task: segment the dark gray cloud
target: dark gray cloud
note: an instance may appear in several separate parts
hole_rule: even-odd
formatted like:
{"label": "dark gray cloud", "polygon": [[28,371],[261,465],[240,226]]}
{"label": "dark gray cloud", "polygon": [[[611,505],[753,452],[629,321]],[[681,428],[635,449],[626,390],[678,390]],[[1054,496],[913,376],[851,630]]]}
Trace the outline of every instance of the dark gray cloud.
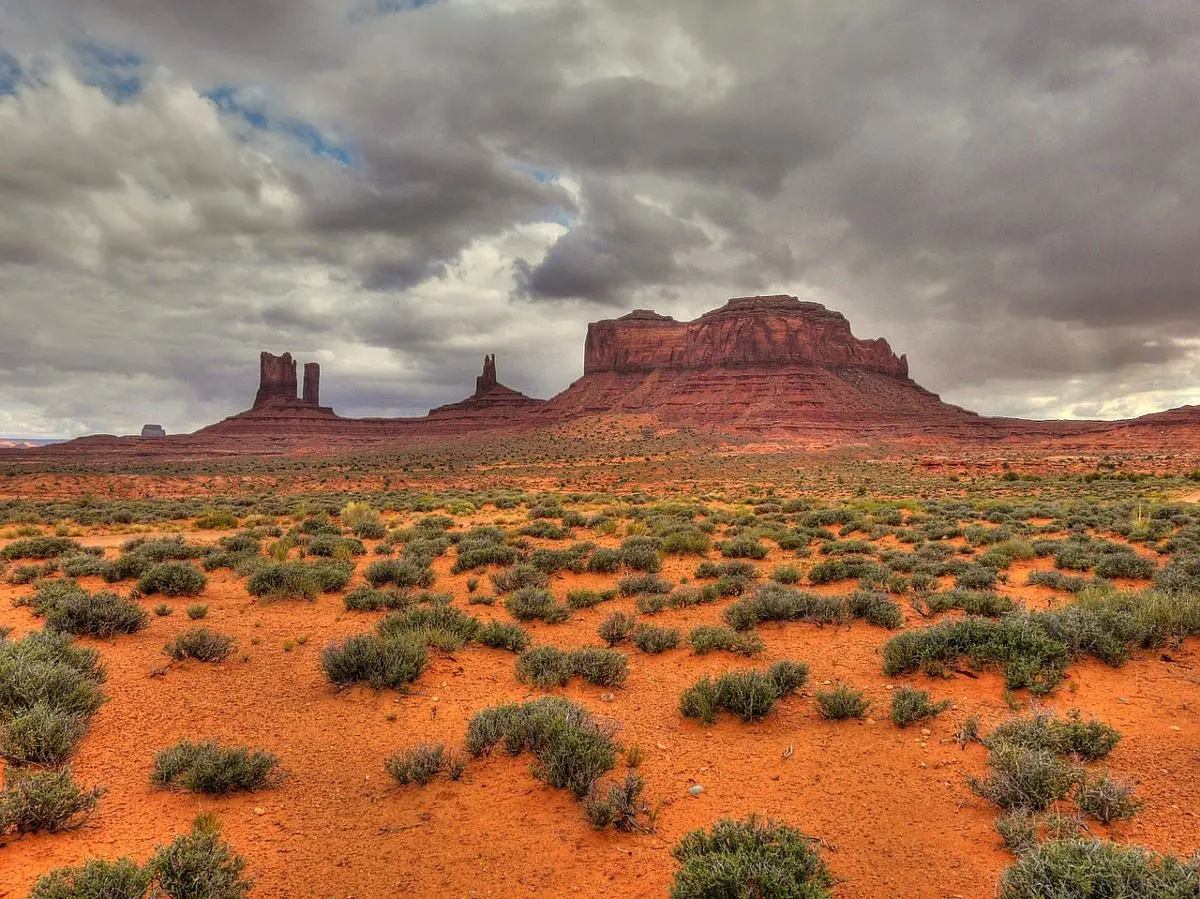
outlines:
{"label": "dark gray cloud", "polygon": [[47,0],[0,9],[0,41],[28,77],[15,94],[0,93],[0,274],[6,327],[0,333],[0,432],[131,431],[148,419],[188,429],[243,406],[252,393],[258,349],[289,350],[324,363],[324,395],[352,413],[415,412],[468,393],[482,352],[499,352],[503,380],[532,394],[551,395],[578,375],[585,322],[641,305],[689,318],[740,292],[795,292],[846,312],[861,336],[885,336],[910,358],[915,378],[954,402],[1005,415],[1121,415],[1198,400],[1200,189],[1200,8],[1188,0],[1099,5],[1092,0],[1022,0],[1006,4],[863,0],[835,5],[808,0],[559,0],[446,0],[382,16],[373,2],[222,0],[211,3]]}

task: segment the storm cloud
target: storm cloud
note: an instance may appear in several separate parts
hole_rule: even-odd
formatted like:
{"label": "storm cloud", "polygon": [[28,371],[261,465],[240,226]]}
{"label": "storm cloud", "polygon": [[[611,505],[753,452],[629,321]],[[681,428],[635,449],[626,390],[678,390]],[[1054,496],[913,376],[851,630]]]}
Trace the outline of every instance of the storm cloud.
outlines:
{"label": "storm cloud", "polygon": [[322,362],[323,396],[345,414],[414,414],[469,393],[484,352],[497,352],[501,380],[531,395],[551,396],[580,374],[585,322],[639,307],[690,318],[740,293],[793,293],[845,312],[860,337],[884,336],[909,357],[914,378],[949,401],[995,415],[1120,417],[1200,400],[1200,129],[1200,8],[1188,0],[1099,5],[1092,0],[1018,0],[1005,4],[862,0],[833,4],[804,0],[344,0],[0,1],[0,434],[134,433],[145,420],[187,431],[245,407],[253,394],[260,348]]}

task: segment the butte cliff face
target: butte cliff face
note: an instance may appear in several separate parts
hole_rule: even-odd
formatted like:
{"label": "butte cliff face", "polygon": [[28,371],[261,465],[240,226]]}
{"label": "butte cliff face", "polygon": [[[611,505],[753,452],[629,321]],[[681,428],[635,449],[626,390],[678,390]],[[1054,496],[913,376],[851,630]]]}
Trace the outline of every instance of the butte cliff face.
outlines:
{"label": "butte cliff face", "polygon": [[907,359],[894,353],[885,339],[864,340],[854,337],[846,317],[821,305],[786,296],[736,298],[692,321],[682,322],[645,310],[588,325],[583,377],[550,401],[539,417],[569,417],[593,414],[655,414],[666,422],[758,432],[798,431],[882,433],[900,428],[910,433],[976,428],[985,420],[944,402],[909,379]]}
{"label": "butte cliff face", "polygon": [[733,298],[723,306],[686,323],[640,309],[618,319],[589,324],[585,346],[584,375],[606,372],[621,373],[743,367],[779,367],[797,364],[861,368],[901,378],[909,376],[906,357],[896,357],[885,339],[861,340],[854,337],[846,317],[821,305],[786,296]]}

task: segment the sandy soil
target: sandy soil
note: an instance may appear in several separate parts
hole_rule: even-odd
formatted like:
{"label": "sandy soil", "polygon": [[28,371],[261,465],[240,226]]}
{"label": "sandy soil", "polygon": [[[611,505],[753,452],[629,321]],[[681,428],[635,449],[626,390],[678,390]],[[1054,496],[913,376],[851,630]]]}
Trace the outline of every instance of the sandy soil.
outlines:
{"label": "sandy soil", "polygon": [[[878,651],[890,632],[861,623],[832,629],[800,623],[761,626],[768,653],[754,662],[719,653],[697,658],[687,647],[652,657],[630,649],[632,674],[607,702],[604,689],[573,684],[563,692],[619,727],[618,741],[643,748],[648,797],[658,812],[654,834],[594,832],[569,794],[546,787],[529,773],[530,758],[498,756],[472,762],[461,782],[436,781],[425,787],[397,787],[383,771],[389,754],[429,739],[460,745],[470,715],[487,706],[537,695],[514,680],[512,654],[475,646],[436,658],[409,695],[360,689],[335,693],[320,674],[319,653],[329,641],[369,629],[381,615],[344,612],[340,596],[260,605],[229,572],[218,572],[201,599],[210,609],[205,625],[237,637],[237,649],[225,664],[167,664],[163,643],[193,624],[183,612],[194,600],[167,600],[176,610],[136,635],[95,642],[108,669],[108,701],[94,719],[74,767],[79,781],[109,788],[90,824],[77,832],[12,838],[0,850],[0,897],[23,896],[39,873],[92,856],[145,858],[204,810],[216,811],[233,846],[246,857],[260,897],[505,896],[581,895],[663,896],[675,871],[669,848],[688,830],[755,810],[820,836],[842,899],[985,897],[992,895],[1000,870],[1012,861],[991,827],[996,811],[968,792],[963,776],[984,772],[984,749],[956,745],[957,724],[974,713],[986,727],[1011,715],[999,676],[910,679],[955,706],[925,728],[897,729],[886,717],[892,689],[906,681],[883,678]],[[1047,705],[1096,715],[1125,734],[1108,767],[1135,782],[1145,806],[1118,834],[1158,850],[1189,854],[1200,842],[1200,645],[1192,640],[1176,652],[1140,655],[1119,671],[1091,662],[1072,667],[1068,683]],[[280,786],[254,794],[215,799],[151,789],[148,778],[155,752],[183,739],[215,738],[276,752],[288,774]],[[812,667],[809,686],[756,725],[725,717],[708,727],[684,720],[677,710],[678,695],[701,674],[766,665],[779,658],[801,659]],[[810,692],[840,679],[864,689],[875,704],[867,721],[832,723],[818,718]],[[612,610],[632,610],[634,601],[620,599],[580,612],[564,625],[532,624],[535,642],[598,646],[594,628]],[[481,618],[508,618],[500,607],[467,606],[466,575],[450,575],[450,557],[437,560],[438,589]],[[715,606],[665,612],[648,620],[684,629],[718,620],[727,600]],[[22,633],[39,625],[27,609],[12,609],[10,600],[30,587],[0,586],[0,623]],[[569,574],[553,580],[552,590],[612,584],[612,578]],[[663,576],[690,575],[698,560],[669,558]],[[1009,590],[1027,602],[1055,595],[1041,587]],[[124,537],[87,536],[83,542],[112,548]],[[759,566],[768,571],[784,558],[777,550]]]}

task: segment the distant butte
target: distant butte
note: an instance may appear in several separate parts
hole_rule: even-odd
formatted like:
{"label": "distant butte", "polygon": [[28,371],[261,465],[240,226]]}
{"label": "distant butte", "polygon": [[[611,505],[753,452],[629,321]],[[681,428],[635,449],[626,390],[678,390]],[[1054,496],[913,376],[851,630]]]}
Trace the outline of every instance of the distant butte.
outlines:
{"label": "distant butte", "polygon": [[[829,442],[914,438],[978,441],[1055,438],[1155,440],[1186,434],[1200,439],[1200,409],[1189,407],[1120,422],[1032,421],[983,417],[945,402],[910,379],[907,358],[893,352],[886,339],[857,339],[843,314],[789,295],[737,297],[691,321],[682,322],[649,310],[636,310],[615,319],[590,323],[586,334],[582,377],[548,401],[531,398],[498,382],[495,355],[486,355],[472,395],[459,402],[437,407],[423,417],[350,419],[338,416],[331,407],[320,405],[319,365],[306,363],[301,383],[292,354],[261,353],[259,385],[252,407],[189,435],[134,441],[138,452],[265,452],[332,441],[379,445],[427,436],[473,434],[493,430],[521,431],[556,426],[581,418],[656,420],[664,426],[736,433],[754,437],[795,435]],[[53,451],[93,448],[115,451],[126,439],[98,435],[58,445]]]}

